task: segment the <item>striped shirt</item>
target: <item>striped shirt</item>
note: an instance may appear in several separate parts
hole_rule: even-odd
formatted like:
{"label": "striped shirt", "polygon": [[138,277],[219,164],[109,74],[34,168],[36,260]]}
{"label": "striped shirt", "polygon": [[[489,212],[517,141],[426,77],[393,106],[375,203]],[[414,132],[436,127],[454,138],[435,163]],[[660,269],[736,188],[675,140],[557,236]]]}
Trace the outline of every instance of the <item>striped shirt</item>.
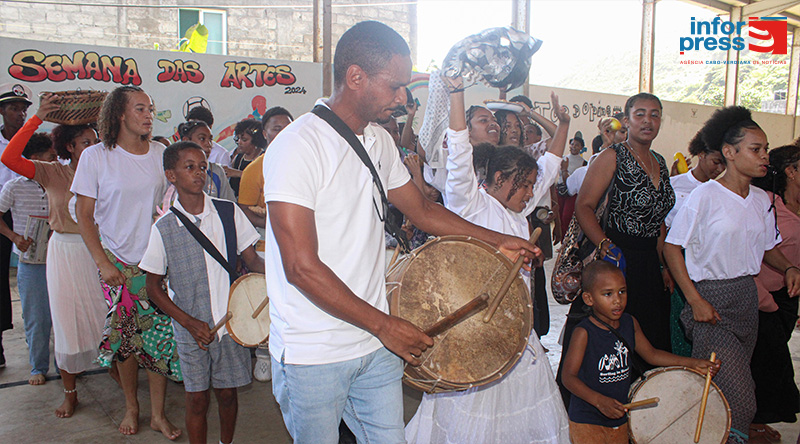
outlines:
{"label": "striped shirt", "polygon": [[[45,190],[36,182],[30,179],[20,176],[9,181],[4,185],[0,191],[0,212],[4,213],[12,209],[13,227],[13,231],[18,234],[23,235],[27,224],[28,216],[39,216],[47,218],[49,214],[49,206],[47,196]],[[13,250],[15,253],[20,254],[15,244]]]}

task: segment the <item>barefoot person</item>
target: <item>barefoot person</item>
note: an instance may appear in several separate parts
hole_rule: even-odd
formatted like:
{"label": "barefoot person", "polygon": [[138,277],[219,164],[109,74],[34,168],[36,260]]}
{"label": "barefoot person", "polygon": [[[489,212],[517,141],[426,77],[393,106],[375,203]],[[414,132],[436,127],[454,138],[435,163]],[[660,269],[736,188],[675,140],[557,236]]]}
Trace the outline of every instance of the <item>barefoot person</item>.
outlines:
{"label": "barefoot person", "polygon": [[98,356],[97,346],[100,342],[107,308],[103,302],[101,288],[97,278],[97,269],[80,235],[77,223],[70,214],[69,203],[73,195],[69,190],[82,152],[88,147],[99,142],[97,133],[90,125],[60,125],[54,128],[51,134],[54,146],[59,158],[70,161],[67,165],[57,162],[44,162],[26,159],[23,155],[25,145],[48,113],[58,109],[59,105],[54,102],[57,96],[45,93],[35,116],[30,119],[12,139],[0,158],[4,164],[13,171],[39,183],[46,190],[50,210],[48,221],[53,233],[48,243],[46,270],[50,308],[53,326],[55,360],[59,368],[64,391],[64,401],[55,411],[56,416],[62,418],[71,417],[78,403],[76,376],[93,367],[93,362]]}
{"label": "barefoot person", "polygon": [[273,392],[280,405],[286,426],[295,443],[325,444],[338,442],[338,425],[342,417],[360,442],[403,443],[402,359],[418,366],[420,354],[434,343],[417,327],[388,313],[384,275],[385,271],[383,221],[386,210],[379,190],[386,189],[390,201],[422,230],[439,235],[459,234],[472,236],[504,249],[508,254],[524,253],[529,258],[542,253],[526,241],[484,229],[467,222],[437,204],[423,197],[403,166],[391,136],[375,122],[386,121],[397,106],[406,102],[405,87],[411,80],[411,60],[408,45],[395,31],[380,22],[368,21],[357,24],[341,35],[334,56],[334,91],[329,100],[319,100],[317,112],[343,120],[344,132],[352,131],[362,143],[379,177],[380,189],[369,170],[342,136],[315,113],[305,114],[283,130],[272,143],[264,158],[264,193],[268,208],[266,241],[267,289],[270,299],[271,324],[269,346],[272,358]]}
{"label": "barefoot person", "polygon": [[[240,209],[232,202],[210,197],[203,192],[208,163],[203,149],[195,143],[182,141],[171,145],[164,152],[165,177],[177,188],[178,198],[173,206],[184,218],[170,210],[153,225],[148,246],[138,267],[147,271],[147,291],[153,301],[172,317],[186,393],[186,427],[191,443],[207,443],[207,416],[212,386],[217,401],[220,421],[220,443],[231,444],[233,440],[238,410],[237,388],[249,384],[251,363],[249,350],[233,341],[225,326],[212,335],[211,328],[225,316],[232,275],[200,245],[182,222],[194,221],[202,234],[206,236],[219,253],[240,255],[250,270],[263,273],[264,263],[252,246],[260,237]],[[168,270],[171,299],[162,286]],[[236,235],[228,237],[226,228],[232,229]],[[235,262],[236,257],[226,257],[227,262]]]}
{"label": "barefoot person", "polygon": [[182,432],[167,420],[164,410],[167,379],[182,380],[170,318],[150,303],[145,287],[145,275],[137,266],[145,251],[156,205],[161,202],[167,184],[163,172],[162,154],[165,148],[161,143],[150,141],[154,111],[152,100],[140,87],[124,86],[113,90],[105,99],[98,121],[102,142],[84,150],[70,190],[77,195],[76,211],[80,232],[100,273],[101,283],[109,308],[99,360],[103,366],[112,367],[112,375],[117,377],[125,395],[126,413],[118,428],[123,435],[130,435],[138,433],[139,407],[137,393],[139,364],[148,371],[151,401],[151,427],[170,439],[176,439]]}
{"label": "barefoot person", "polygon": [[[31,217],[47,218],[49,214],[49,207],[45,190],[36,182],[26,177],[16,177],[5,184],[0,192],[0,217],[11,210],[14,218],[13,230],[0,219],[0,233],[14,243],[14,252],[20,257],[17,269],[17,283],[23,316],[26,342],[29,350],[29,362],[31,366],[29,385],[44,385],[49,367],[49,347],[52,322],[48,297],[46,273],[46,264],[38,261],[31,261],[23,254],[32,246],[33,240],[25,235]],[[48,163],[56,161],[56,153],[52,146],[52,140],[45,132],[31,135],[22,153],[31,160]],[[46,244],[35,246],[42,249],[46,248]]]}

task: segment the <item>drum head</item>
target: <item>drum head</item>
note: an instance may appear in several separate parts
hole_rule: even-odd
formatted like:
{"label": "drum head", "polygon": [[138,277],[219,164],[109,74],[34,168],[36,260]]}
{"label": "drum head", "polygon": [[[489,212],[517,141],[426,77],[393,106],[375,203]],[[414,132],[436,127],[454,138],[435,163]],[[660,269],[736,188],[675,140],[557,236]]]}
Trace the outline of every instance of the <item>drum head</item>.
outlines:
{"label": "drum head", "polygon": [[252,273],[239,277],[231,286],[228,309],[233,317],[225,324],[232,338],[238,343],[247,347],[254,347],[268,339],[270,325],[269,310],[269,304],[262,310],[257,318],[253,319],[252,315],[255,310],[267,296],[265,276],[263,274]]}
{"label": "drum head", "polygon": [[[430,242],[416,250],[393,269],[387,279],[391,313],[407,320],[424,330],[484,292],[494,298],[513,265],[506,257],[489,245],[477,240],[461,236],[446,236]],[[517,362],[526,346],[532,323],[532,308],[527,284],[518,275],[490,323],[484,323],[482,319],[484,312],[479,313],[434,338],[435,345],[421,356],[422,365],[415,369],[407,366],[407,384],[420,388],[411,379],[428,379],[434,381],[431,386],[421,386],[428,391],[466,389],[474,385],[480,385],[501,377]]]}
{"label": "drum head", "polygon": [[[705,381],[705,376],[695,370],[682,367],[672,367],[653,370],[645,374],[644,380],[632,385],[630,403],[654,397],[660,398],[657,404],[628,411],[631,438],[635,444],[661,443],[666,444],[694,442],[694,438]],[[712,381],[710,389],[699,444],[720,444],[726,442],[730,427],[730,411],[727,401],[721,391]]]}

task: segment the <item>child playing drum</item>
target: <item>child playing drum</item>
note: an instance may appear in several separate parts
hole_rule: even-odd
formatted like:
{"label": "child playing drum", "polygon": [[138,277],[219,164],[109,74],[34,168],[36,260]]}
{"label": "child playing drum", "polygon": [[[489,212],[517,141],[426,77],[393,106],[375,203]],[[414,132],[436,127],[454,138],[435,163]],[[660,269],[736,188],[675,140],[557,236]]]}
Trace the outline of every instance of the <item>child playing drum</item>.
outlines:
{"label": "child playing drum", "polygon": [[719,368],[719,359],[716,363],[706,360],[679,356],[654,348],[644,335],[636,319],[624,311],[627,302],[626,281],[621,270],[609,262],[598,260],[587,265],[582,274],[583,302],[592,308],[592,314],[575,327],[564,363],[562,378],[564,385],[573,395],[569,405],[570,435],[573,444],[628,444],[628,427],[625,415],[627,410],[622,404],[626,402],[631,383],[631,367],[633,356],[630,347],[649,364],[657,366],[675,365],[695,368],[705,373],[709,368],[714,375]]}
{"label": "child playing drum", "polygon": [[[147,273],[147,290],[153,302],[172,318],[186,393],[186,426],[191,443],[206,443],[207,413],[209,402],[209,386],[213,387],[219,406],[221,443],[232,443],[238,409],[237,388],[251,382],[251,368],[250,351],[233,341],[223,325],[215,335],[210,329],[226,315],[229,290],[232,278],[226,269],[206,251],[185,226],[183,221],[192,221],[222,255],[227,251],[227,261],[236,263],[234,255],[239,254],[251,270],[264,273],[264,263],[257,255],[252,245],[259,239],[259,235],[241,210],[231,202],[211,198],[203,192],[208,165],[203,150],[196,143],[183,141],[173,144],[164,151],[164,167],[167,180],[175,186],[178,192],[178,198],[171,211],[162,216],[152,227],[149,243],[139,267]],[[169,271],[169,286],[173,293],[172,299],[166,294],[161,282]],[[233,233],[232,240],[225,235]]]}

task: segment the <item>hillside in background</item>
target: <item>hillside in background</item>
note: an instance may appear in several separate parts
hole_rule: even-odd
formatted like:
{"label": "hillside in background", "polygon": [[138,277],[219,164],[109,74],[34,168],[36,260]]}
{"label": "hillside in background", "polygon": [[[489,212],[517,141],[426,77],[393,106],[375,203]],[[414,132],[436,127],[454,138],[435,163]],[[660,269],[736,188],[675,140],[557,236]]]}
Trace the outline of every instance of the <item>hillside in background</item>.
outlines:
{"label": "hillside in background", "polygon": [[[720,106],[724,103],[725,65],[692,65],[680,64],[680,60],[712,60],[723,61],[726,57],[724,52],[704,53],[702,57],[692,57],[682,56],[674,51],[657,50],[654,71],[654,93],[664,100]],[[596,62],[583,64],[583,71],[579,74],[567,75],[553,86],[574,89],[625,95],[632,95],[638,92],[638,52],[608,54]],[[739,69],[739,104],[755,111],[762,111],[762,101],[765,106],[774,105],[775,98],[786,94],[789,68],[788,55],[772,56],[744,51],[741,60],[764,61],[788,61],[783,65],[765,65],[759,64],[741,65]]]}

